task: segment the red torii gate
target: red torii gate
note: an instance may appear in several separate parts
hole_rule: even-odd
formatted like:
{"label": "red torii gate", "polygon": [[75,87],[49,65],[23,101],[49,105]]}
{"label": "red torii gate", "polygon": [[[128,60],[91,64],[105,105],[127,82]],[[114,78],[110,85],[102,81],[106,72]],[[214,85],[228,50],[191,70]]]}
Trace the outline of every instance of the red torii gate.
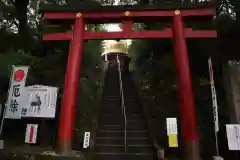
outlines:
{"label": "red torii gate", "polygon": [[[44,18],[51,20],[73,20],[73,30],[67,32],[46,34],[43,36],[43,40],[71,40],[67,69],[65,80],[65,85],[62,103],[59,129],[58,136],[58,145],[61,153],[67,153],[72,149],[71,146],[73,125],[75,116],[76,100],[80,67],[82,56],[82,45],[84,40],[105,39],[132,39],[155,38],[173,38],[175,62],[176,63],[178,79],[178,87],[180,104],[181,120],[181,129],[183,137],[183,141],[185,145],[188,159],[195,160],[199,158],[198,139],[193,92],[192,87],[189,64],[189,60],[187,51],[186,38],[213,38],[217,37],[217,32],[214,30],[194,30],[184,27],[184,20],[201,20],[204,16],[204,19],[212,20],[216,13],[216,10],[214,6],[210,6],[191,9],[174,10],[142,9],[123,9],[116,11],[85,11],[81,12],[75,11],[62,11],[60,6],[57,11],[47,10],[44,11]],[[122,31],[118,32],[91,32],[85,30],[85,23],[94,22],[122,23]],[[134,22],[142,22],[150,21],[155,22],[165,20],[172,21],[172,28],[167,28],[163,30],[149,30],[133,31],[132,26]]]}

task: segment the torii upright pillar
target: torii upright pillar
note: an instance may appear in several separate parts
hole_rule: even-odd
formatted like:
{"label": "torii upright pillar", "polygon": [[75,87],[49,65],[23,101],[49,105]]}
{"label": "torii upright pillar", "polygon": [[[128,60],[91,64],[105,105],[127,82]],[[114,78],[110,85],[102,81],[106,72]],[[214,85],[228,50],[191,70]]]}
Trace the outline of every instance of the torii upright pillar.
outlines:
{"label": "torii upright pillar", "polygon": [[76,105],[76,101],[78,88],[78,82],[80,70],[80,66],[82,57],[82,48],[83,42],[84,24],[81,13],[77,13],[76,16],[74,28],[70,48],[67,67],[67,73],[66,71],[64,90],[62,102],[61,112],[58,136],[58,148],[61,154],[68,154],[72,149],[72,133],[75,116]]}
{"label": "torii upright pillar", "polygon": [[176,66],[178,83],[178,94],[180,105],[180,110],[181,118],[180,116],[182,132],[184,144],[186,160],[199,160],[200,158],[199,148],[198,143],[198,138],[196,121],[196,117],[194,101],[191,78],[190,74],[189,59],[188,55],[185,35],[184,30],[185,29],[183,24],[181,12],[177,10],[174,12],[173,19],[173,24],[172,28],[173,34],[174,54]]}

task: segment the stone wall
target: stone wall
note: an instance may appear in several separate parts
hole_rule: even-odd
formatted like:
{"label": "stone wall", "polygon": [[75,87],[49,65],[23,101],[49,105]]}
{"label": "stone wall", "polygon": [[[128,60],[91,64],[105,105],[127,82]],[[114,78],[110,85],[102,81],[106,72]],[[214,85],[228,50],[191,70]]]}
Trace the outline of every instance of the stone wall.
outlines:
{"label": "stone wall", "polygon": [[224,85],[226,92],[227,100],[229,108],[229,111],[230,123],[235,123],[239,124],[240,122],[240,62],[232,61],[228,61],[228,62],[224,67],[224,81],[225,85]]}

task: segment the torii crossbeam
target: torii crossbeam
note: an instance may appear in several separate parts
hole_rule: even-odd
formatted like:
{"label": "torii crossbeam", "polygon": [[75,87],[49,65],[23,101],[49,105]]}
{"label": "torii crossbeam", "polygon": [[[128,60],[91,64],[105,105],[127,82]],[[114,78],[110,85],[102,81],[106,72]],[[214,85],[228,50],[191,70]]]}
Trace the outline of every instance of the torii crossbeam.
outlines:
{"label": "torii crossbeam", "polygon": [[[69,7],[59,7],[55,8],[51,6],[47,9],[43,7],[44,14],[44,18],[51,22],[60,24],[64,21],[69,22],[73,28],[72,30],[61,33],[52,33],[43,35],[43,40],[69,40],[71,44],[69,53],[64,92],[62,103],[59,130],[58,145],[61,152],[69,152],[71,149],[73,124],[75,116],[76,100],[80,67],[82,56],[82,45],[84,40],[105,39],[127,39],[160,38],[173,38],[175,62],[176,64],[178,79],[178,87],[180,104],[181,124],[181,131],[183,136],[183,140],[186,150],[187,160],[199,160],[198,138],[196,122],[196,117],[193,92],[192,91],[192,87],[186,41],[187,38],[216,38],[218,33],[214,30],[194,30],[190,28],[185,28],[183,24],[193,20],[198,21],[205,20],[211,22],[216,13],[215,6],[202,6],[195,8],[174,8],[166,10],[156,9],[146,9],[142,8],[138,9],[129,7],[131,8],[111,9],[101,8],[101,10],[92,10],[66,9]],[[122,31],[118,32],[90,32],[85,29],[85,24],[92,23],[122,23]],[[150,30],[132,31],[133,24],[137,22],[161,22],[163,21],[172,22],[172,27],[161,30]]]}

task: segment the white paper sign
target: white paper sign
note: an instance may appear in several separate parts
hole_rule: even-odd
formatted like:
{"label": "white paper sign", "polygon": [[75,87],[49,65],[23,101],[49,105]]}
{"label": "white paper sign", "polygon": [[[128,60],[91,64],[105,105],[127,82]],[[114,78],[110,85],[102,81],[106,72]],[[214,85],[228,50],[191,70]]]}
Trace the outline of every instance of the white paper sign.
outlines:
{"label": "white paper sign", "polygon": [[13,66],[13,70],[12,75],[10,81],[10,87],[8,93],[8,97],[6,105],[5,118],[14,119],[21,119],[21,106],[20,106],[22,94],[23,94],[26,80],[27,75],[29,67],[27,66],[18,66],[20,67]]}
{"label": "white paper sign", "polygon": [[229,150],[240,150],[240,124],[227,124],[226,126],[226,130],[227,134],[228,144]]}
{"label": "white paper sign", "polygon": [[24,92],[21,105],[22,109],[22,117],[30,117],[49,118],[53,118],[55,117],[56,107],[57,96],[58,88],[54,87],[45,86],[37,85],[33,85],[35,86],[31,86],[25,87],[25,92]]}
{"label": "white paper sign", "polygon": [[90,132],[85,132],[84,137],[83,148],[88,148],[89,147],[90,137]]}
{"label": "white paper sign", "polygon": [[167,128],[167,134],[170,135],[174,134],[177,135],[178,134],[177,123],[177,118],[166,118]]}
{"label": "white paper sign", "polygon": [[37,136],[38,124],[27,124],[26,132],[25,137],[25,143],[34,144],[36,143]]}

